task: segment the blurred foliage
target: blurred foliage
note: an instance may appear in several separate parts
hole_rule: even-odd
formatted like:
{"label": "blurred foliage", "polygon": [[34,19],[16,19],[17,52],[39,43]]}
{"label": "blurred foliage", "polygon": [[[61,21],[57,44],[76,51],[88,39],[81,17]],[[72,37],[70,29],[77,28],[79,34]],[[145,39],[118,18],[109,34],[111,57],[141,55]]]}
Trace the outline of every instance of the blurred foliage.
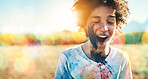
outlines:
{"label": "blurred foliage", "polygon": [[142,36],[144,32],[140,32],[136,34],[135,32],[136,39],[136,42],[137,44],[141,44],[142,42]]}
{"label": "blurred foliage", "polygon": [[142,42],[142,37],[144,32],[136,32],[132,34],[135,36],[135,43],[137,44],[141,44]]}
{"label": "blurred foliage", "polygon": [[[34,45],[60,45],[58,44],[62,45],[77,44],[78,44],[86,42],[88,39],[89,41],[88,37],[86,37],[85,33],[82,31],[74,32],[67,30],[65,30],[61,32],[57,32],[50,34],[0,34],[0,46],[5,46],[20,45],[18,46],[31,45],[29,46]],[[124,43],[122,44],[148,44],[148,33],[146,32],[137,32],[133,33],[127,33],[123,35],[122,34],[122,38],[120,35],[119,37]],[[117,38],[114,43],[118,43],[119,42],[115,42],[117,41],[119,40]]]}
{"label": "blurred foliage", "polygon": [[131,34],[126,34],[124,35],[126,40],[125,43],[126,44],[135,44],[136,42],[136,38],[134,34],[130,33]]}
{"label": "blurred foliage", "polygon": [[[126,39],[125,45],[126,44],[148,44],[147,39],[148,41],[148,37],[147,32],[133,32],[135,33],[130,33],[124,34],[124,35]],[[143,39],[142,40],[142,38],[143,38]]]}
{"label": "blurred foliage", "polygon": [[76,44],[85,42],[87,42],[85,41],[89,39],[87,38],[86,37],[84,32],[74,32],[66,30],[62,31],[64,32],[57,32],[50,34],[0,34],[0,46],[8,46],[12,45],[10,46],[17,45],[21,46],[28,45],[30,46],[35,45],[59,45],[59,44],[63,45]]}

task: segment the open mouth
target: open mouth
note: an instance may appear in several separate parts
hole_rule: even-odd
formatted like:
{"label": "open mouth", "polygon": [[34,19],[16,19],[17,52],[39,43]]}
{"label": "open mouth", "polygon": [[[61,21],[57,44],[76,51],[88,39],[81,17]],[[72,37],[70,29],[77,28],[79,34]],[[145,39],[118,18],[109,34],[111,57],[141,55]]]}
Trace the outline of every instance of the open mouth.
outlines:
{"label": "open mouth", "polygon": [[97,35],[98,43],[102,45],[105,41],[107,38],[107,36],[98,36]]}

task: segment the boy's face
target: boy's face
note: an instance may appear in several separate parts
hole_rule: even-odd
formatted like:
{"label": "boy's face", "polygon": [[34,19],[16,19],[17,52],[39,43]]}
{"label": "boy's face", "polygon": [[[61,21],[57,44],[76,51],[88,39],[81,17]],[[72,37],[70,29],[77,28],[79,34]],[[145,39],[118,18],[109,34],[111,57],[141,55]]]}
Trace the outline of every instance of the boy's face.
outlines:
{"label": "boy's face", "polygon": [[112,7],[100,6],[96,8],[91,12],[91,13],[87,23],[87,25],[91,25],[91,27],[94,26],[93,29],[94,34],[97,36],[97,40],[98,40],[97,44],[98,48],[102,48],[102,52],[104,50],[104,46],[105,48],[111,41],[112,40],[115,33],[116,27],[116,20],[115,11]]}

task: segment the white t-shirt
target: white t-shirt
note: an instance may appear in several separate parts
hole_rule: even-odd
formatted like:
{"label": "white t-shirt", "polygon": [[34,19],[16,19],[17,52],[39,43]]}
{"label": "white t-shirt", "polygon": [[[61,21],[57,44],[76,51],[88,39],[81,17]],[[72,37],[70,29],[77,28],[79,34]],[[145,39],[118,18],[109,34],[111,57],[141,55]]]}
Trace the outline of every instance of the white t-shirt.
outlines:
{"label": "white t-shirt", "polygon": [[103,62],[103,63],[100,62],[98,63],[92,60],[88,57],[87,56],[81,48],[82,44],[68,49],[62,52],[60,56],[56,72],[55,77],[55,79],[88,79],[132,79],[132,75],[131,68],[128,55],[124,52],[111,46],[111,50],[109,55],[107,57]]}

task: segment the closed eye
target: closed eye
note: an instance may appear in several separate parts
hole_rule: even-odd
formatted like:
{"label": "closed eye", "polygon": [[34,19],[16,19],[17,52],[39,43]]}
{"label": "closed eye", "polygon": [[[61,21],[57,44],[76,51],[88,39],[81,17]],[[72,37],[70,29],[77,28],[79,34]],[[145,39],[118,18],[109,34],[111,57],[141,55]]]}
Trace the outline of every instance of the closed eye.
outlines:
{"label": "closed eye", "polygon": [[91,23],[96,24],[100,23],[100,21],[94,21]]}
{"label": "closed eye", "polygon": [[114,25],[114,22],[108,21],[107,22],[107,23],[112,25],[113,23]]}

